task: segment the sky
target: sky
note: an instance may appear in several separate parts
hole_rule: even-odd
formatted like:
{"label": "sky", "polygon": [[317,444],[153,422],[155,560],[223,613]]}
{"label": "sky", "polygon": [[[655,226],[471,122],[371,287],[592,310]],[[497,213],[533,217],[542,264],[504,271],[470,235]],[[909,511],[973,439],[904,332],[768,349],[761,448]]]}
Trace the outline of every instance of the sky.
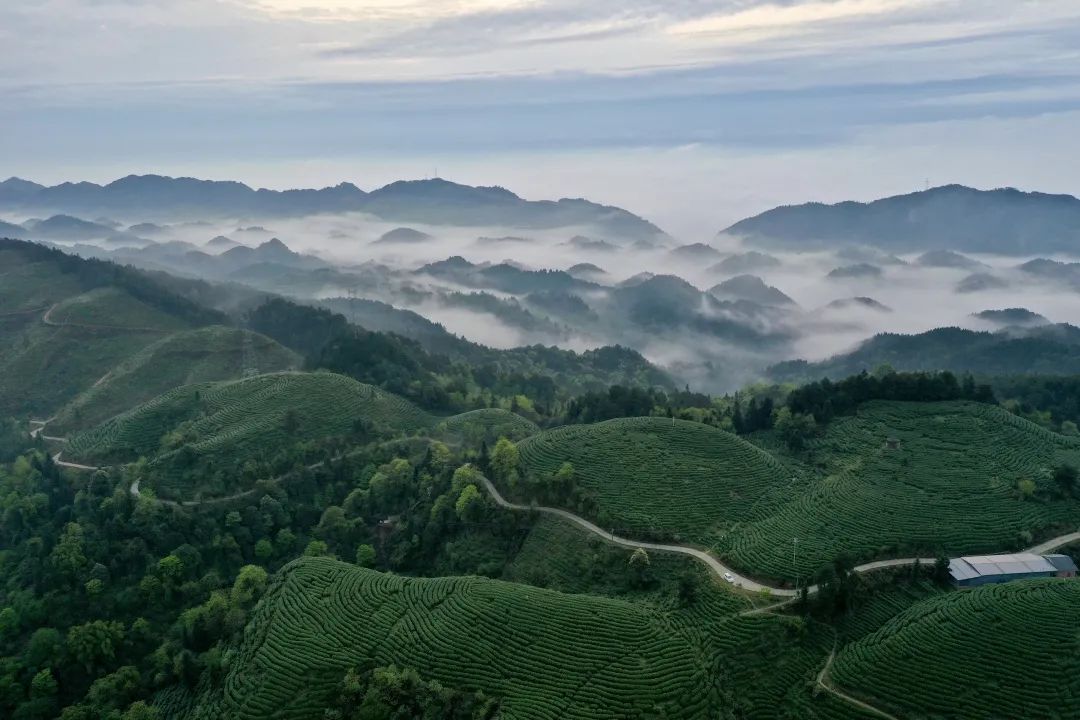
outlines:
{"label": "sky", "polygon": [[952,182],[1080,194],[1080,2],[1073,0],[376,0],[3,0],[0,7],[0,172],[49,183],[71,180],[107,181],[136,171],[234,180],[272,188],[331,185],[347,180],[369,190],[393,180],[434,176],[471,184],[503,185],[528,198],[584,197],[629,208],[688,241],[704,239],[732,222],[779,204],[879,197]]}

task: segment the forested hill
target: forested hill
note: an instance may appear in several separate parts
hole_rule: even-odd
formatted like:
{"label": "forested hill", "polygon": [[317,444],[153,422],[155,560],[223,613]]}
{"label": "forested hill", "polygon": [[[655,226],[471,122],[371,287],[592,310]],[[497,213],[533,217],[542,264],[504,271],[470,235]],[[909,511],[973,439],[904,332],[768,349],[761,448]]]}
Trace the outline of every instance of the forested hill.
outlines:
{"label": "forested hill", "polygon": [[537,346],[498,351],[449,336],[437,345],[439,352],[429,352],[422,343],[391,332],[376,332],[349,323],[343,315],[274,298],[249,313],[245,321],[251,329],[268,336],[306,357],[308,367],[335,371],[404,396],[434,411],[466,410],[482,398],[522,396],[530,403],[539,402],[549,411],[556,402],[569,400],[573,395],[618,385],[672,389],[672,380],[635,351],[620,347],[606,347],[581,353]]}
{"label": "forested hill", "polygon": [[1071,325],[1063,324],[1020,330],[1008,330],[992,333],[953,328],[941,328],[915,335],[885,333],[873,337],[851,352],[819,362],[797,360],[780,363],[766,371],[771,380],[782,382],[800,382],[825,378],[843,378],[887,364],[898,371],[925,371],[944,370],[988,376],[1021,374],[1064,375],[1080,374],[1080,329]]}
{"label": "forested hill", "polygon": [[894,252],[940,249],[946,247],[954,250],[1015,255],[1072,251],[1080,240],[1080,200],[1072,196],[1022,192],[1011,188],[983,191],[958,185],[950,185],[865,203],[844,202],[833,205],[816,203],[779,207],[739,222],[723,231],[767,246],[804,249],[850,243],[874,246]]}

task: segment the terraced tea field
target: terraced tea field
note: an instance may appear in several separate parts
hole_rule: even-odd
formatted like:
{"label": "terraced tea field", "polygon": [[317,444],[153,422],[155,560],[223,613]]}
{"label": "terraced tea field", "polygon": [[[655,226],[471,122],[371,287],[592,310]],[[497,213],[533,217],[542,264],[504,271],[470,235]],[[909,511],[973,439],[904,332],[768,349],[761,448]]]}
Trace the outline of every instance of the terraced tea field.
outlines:
{"label": "terraced tea field", "polygon": [[182,717],[192,720],[212,718],[318,720],[346,667],[363,661],[413,667],[424,677],[458,689],[479,690],[502,699],[503,717],[555,720],[622,717],[713,718],[737,695],[745,717],[774,717],[779,700],[818,666],[828,649],[823,636],[794,641],[779,618],[764,616],[741,619],[715,612],[706,601],[691,614],[665,613],[641,604],[588,595],[572,595],[475,577],[424,579],[387,575],[322,558],[307,558],[292,563],[278,575],[249,625],[242,649],[232,663],[222,696],[209,698]]}
{"label": "terraced tea field", "polygon": [[50,433],[65,435],[79,428],[90,428],[179,386],[193,383],[221,381],[293,369],[301,365],[301,359],[294,353],[267,337],[244,330],[214,326],[174,334],[153,343],[119,365],[100,382],[78,397],[58,414],[50,425]]}
{"label": "terraced tea field", "polygon": [[[905,403],[875,402],[861,406],[857,416],[838,419],[829,425],[825,436],[812,443],[812,459],[826,468],[824,477],[763,517],[738,526],[717,546],[723,556],[739,567],[770,577],[793,577],[793,538],[798,538],[797,571],[805,578],[846,550],[861,561],[891,556],[934,555],[939,549],[954,555],[1010,550],[1030,543],[1020,538],[1022,532],[1050,534],[1052,528],[1074,529],[1080,522],[1080,502],[1056,499],[1050,473],[1056,462],[1080,458],[1080,441],[1057,435],[993,406],[968,403]],[[1023,478],[1036,482],[1036,498],[1021,500],[1016,487]],[[899,449],[888,449],[885,440],[890,436],[901,440]]]}
{"label": "terraced tea field", "polygon": [[737,523],[767,516],[801,481],[772,456],[732,434],[701,424],[660,418],[637,418],[555,428],[519,443],[523,465],[538,473],[554,473],[565,461],[573,464],[579,485],[595,493],[603,518],[616,528],[641,534],[675,536],[691,542],[710,544]]}
{"label": "terraced tea field", "polygon": [[830,673],[835,686],[901,717],[976,720],[1004,718],[1051,719],[1080,717],[1080,581],[1051,579],[1023,581],[949,594],[924,601],[892,620],[878,631],[840,650]]}
{"label": "terraced tea field", "polygon": [[[410,432],[433,422],[430,416],[398,396],[334,373],[274,373],[230,382],[194,384],[180,387],[70,439],[66,459],[109,463],[145,456],[161,467],[178,462],[177,452],[162,447],[162,437],[188,422],[182,430],[193,461],[206,461],[236,464],[297,439],[313,438],[348,432],[357,419],[366,419],[391,432]],[[290,434],[286,435],[286,414],[291,411],[296,423]]]}
{"label": "terraced tea field", "polygon": [[534,423],[514,413],[505,410],[492,408],[470,411],[446,419],[435,428],[436,432],[478,445],[482,441],[486,441],[490,445],[502,436],[515,441],[529,437],[539,432],[539,427]]}

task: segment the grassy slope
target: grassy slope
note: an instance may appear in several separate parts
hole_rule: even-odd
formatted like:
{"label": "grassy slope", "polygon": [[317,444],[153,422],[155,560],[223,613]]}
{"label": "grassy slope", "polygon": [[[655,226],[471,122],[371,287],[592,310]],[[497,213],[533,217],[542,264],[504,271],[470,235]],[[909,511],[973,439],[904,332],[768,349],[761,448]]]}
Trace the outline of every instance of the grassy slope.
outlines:
{"label": "grassy slope", "polygon": [[522,460],[528,469],[539,472],[555,472],[564,461],[573,463],[579,485],[595,492],[601,510],[615,527],[639,533],[670,533],[694,542],[709,543],[737,522],[761,516],[780,499],[791,481],[791,474],[774,457],[731,434],[701,424],[657,418],[635,418],[588,425],[568,426],[544,432],[519,444]]}
{"label": "grassy slope", "polygon": [[[160,445],[163,436],[190,421],[190,447],[198,459],[236,463],[296,440],[346,433],[357,419],[365,418],[392,431],[411,431],[431,423],[430,417],[404,399],[340,375],[319,372],[270,374],[234,381],[188,385],[176,389],[112,419],[102,425],[71,437],[68,450],[72,457],[94,461],[129,460],[141,455],[153,458],[165,465],[176,456]],[[293,437],[286,437],[284,429],[285,414],[290,410],[296,413],[299,428]]]}
{"label": "grassy slope", "polygon": [[66,299],[56,305],[49,315],[50,322],[59,325],[79,325],[97,329],[136,330],[165,333],[187,329],[191,326],[182,320],[170,315],[139,300],[118,287],[100,287]]}
{"label": "grassy slope", "polygon": [[4,290],[0,295],[0,315],[19,312],[37,308],[46,309],[55,303],[84,291],[75,276],[62,273],[50,262],[31,262],[20,252],[9,249],[0,249],[0,286]]}
{"label": "grassy slope", "polygon": [[[0,354],[0,414],[48,414],[91,386],[123,361],[161,337],[161,333],[189,327],[184,321],[157,310],[114,288],[103,288],[80,294],[74,277],[57,272],[49,263],[21,263],[0,278],[5,313],[37,308],[41,311],[7,317],[0,332],[5,348]],[[50,318],[52,322],[69,325],[56,327],[42,323],[45,310],[55,304],[56,308]],[[97,324],[107,317],[110,328],[82,326]]]}
{"label": "grassy slope", "polygon": [[249,331],[213,326],[174,334],[153,343],[114,369],[103,382],[83,393],[60,412],[50,426],[52,434],[63,434],[78,428],[89,428],[172,389],[186,384],[237,379],[245,376],[289,370],[299,366],[301,358],[269,338]]}
{"label": "grassy slope", "polygon": [[[723,540],[721,550],[741,567],[782,578],[792,573],[792,537],[798,537],[798,570],[804,578],[845,550],[860,559],[942,551],[954,554],[1008,550],[1027,544],[1020,532],[1040,533],[1054,527],[1074,528],[1080,517],[1080,502],[1059,500],[1019,500],[1016,489],[1019,479],[1034,479],[1045,498],[1053,495],[1049,472],[1056,462],[1080,457],[1080,442],[1047,431],[993,406],[965,403],[903,403],[875,402],[861,406],[857,416],[837,419],[829,425],[824,437],[814,441],[809,459],[824,466],[827,475],[764,519],[742,525]],[[884,440],[891,435],[903,440],[900,450],[887,450]]]}
{"label": "grassy slope", "polygon": [[837,686],[905,717],[928,717],[973,720],[997,718],[1066,718],[1080,715],[1080,581],[1052,579],[1018,582],[940,596],[920,603],[869,636],[842,649],[834,664],[831,675]]}
{"label": "grassy slope", "polygon": [[[28,244],[5,242],[0,249],[0,414],[48,416],[94,385],[97,381],[162,336],[208,322],[211,312],[197,319],[190,306],[132,270],[99,264],[94,265]],[[142,301],[123,288],[148,299]]]}
{"label": "grassy slope", "polygon": [[479,689],[503,699],[505,718],[575,718],[650,717],[661,706],[669,718],[718,717],[721,707],[737,705],[746,717],[777,717],[777,706],[815,670],[829,650],[825,634],[812,632],[799,637],[788,620],[769,616],[732,618],[730,603],[711,604],[719,595],[710,593],[689,611],[664,611],[638,603],[588,595],[571,595],[515,584],[475,578],[416,579],[385,575],[317,557],[294,562],[278,576],[248,627],[244,646],[233,664],[222,695],[207,699],[186,717],[283,718],[298,720],[318,719],[345,667],[364,661],[415,667],[424,676],[457,688]]}

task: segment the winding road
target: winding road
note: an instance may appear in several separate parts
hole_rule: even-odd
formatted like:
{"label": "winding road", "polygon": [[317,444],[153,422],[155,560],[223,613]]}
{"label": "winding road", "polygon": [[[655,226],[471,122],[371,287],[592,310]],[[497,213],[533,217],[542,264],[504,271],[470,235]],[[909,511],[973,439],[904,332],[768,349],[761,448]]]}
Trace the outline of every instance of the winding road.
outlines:
{"label": "winding road", "polygon": [[[640,548],[653,551],[679,554],[692,557],[702,563],[718,578],[748,592],[766,592],[773,597],[786,598],[783,602],[746,611],[742,614],[757,614],[780,608],[794,601],[799,591],[789,588],[771,586],[742,575],[708,551],[685,545],[660,543],[624,538],[606,530],[586,519],[561,508],[517,504],[506,500],[488,477],[481,477],[482,484],[498,506],[509,510],[523,512],[539,512],[559,517],[580,527],[609,543],[633,549]],[[937,559],[912,557],[874,561],[856,566],[853,571],[862,574],[890,568],[911,566],[917,562],[924,565],[933,565]],[[227,496],[198,501],[177,501],[154,498],[154,502],[173,507],[196,507],[230,502],[254,494],[253,489]],[[1080,541],[1080,530],[1047,540],[1024,551],[1035,554],[1044,554],[1067,545]],[[94,471],[106,468],[62,461],[62,452],[53,455],[53,461],[59,466],[82,471]],[[31,420],[30,424],[39,426],[31,432],[31,436],[62,443],[67,439],[41,435],[49,421]],[[138,479],[130,486],[130,494],[141,498]],[[307,470],[314,470],[329,461],[323,461],[306,466]],[[806,587],[808,594],[814,594],[818,589],[816,585]],[[296,471],[291,471],[273,479],[280,480]]]}
{"label": "winding road", "polygon": [[[509,510],[550,514],[571,522],[596,535],[606,541],[620,546],[686,555],[694,558],[705,564],[712,573],[742,589],[752,592],[768,591],[771,596],[790,598],[787,602],[749,611],[745,614],[759,613],[781,607],[794,599],[798,591],[792,589],[769,586],[744,576],[724,564],[712,554],[700,549],[683,545],[658,543],[634,540],[618,536],[581,517],[562,509],[542,506],[529,506],[512,503],[506,500],[488,478],[482,477],[483,484],[498,506]],[[917,562],[924,565],[934,565],[936,558],[898,558],[867,563],[854,567],[853,572],[864,573],[890,568],[910,566]],[[1074,532],[1047,541],[1024,551],[1037,554],[1045,553],[1080,540],[1080,532]],[[807,592],[812,594],[818,590],[816,585],[807,586]]]}

